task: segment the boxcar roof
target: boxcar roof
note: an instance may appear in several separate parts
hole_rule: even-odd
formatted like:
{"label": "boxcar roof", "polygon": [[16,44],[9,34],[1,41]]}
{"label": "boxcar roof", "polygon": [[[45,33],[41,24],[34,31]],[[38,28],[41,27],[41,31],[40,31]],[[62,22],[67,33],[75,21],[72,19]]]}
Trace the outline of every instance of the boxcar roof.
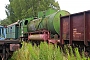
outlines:
{"label": "boxcar roof", "polygon": [[90,13],[90,10],[86,10],[88,11],[84,11],[76,13],[70,14],[71,15],[61,16],[61,18],[62,18],[70,16],[75,15],[81,14],[87,12],[85,13]]}

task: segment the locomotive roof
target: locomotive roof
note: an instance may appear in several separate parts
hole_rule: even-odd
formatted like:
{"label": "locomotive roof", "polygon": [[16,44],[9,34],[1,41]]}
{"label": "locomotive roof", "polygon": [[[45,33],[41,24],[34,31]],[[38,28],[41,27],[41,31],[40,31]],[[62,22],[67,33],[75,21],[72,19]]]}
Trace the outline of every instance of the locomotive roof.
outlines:
{"label": "locomotive roof", "polygon": [[7,27],[18,24],[19,21],[16,22],[11,24],[7,26]]}

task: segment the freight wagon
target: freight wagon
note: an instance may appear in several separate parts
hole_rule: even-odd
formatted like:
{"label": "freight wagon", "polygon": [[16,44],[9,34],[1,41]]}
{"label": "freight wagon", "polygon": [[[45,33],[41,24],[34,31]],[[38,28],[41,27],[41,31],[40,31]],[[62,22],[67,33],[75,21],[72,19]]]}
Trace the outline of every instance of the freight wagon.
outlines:
{"label": "freight wagon", "polygon": [[[60,42],[65,42],[64,43],[65,44],[69,44],[71,45],[78,46],[80,48],[86,48],[86,51],[87,49],[90,53],[90,22],[89,24],[90,20],[90,11],[83,11],[85,12],[74,13],[76,14],[71,14],[67,16],[60,17]],[[62,44],[64,44],[62,43],[60,43]]]}

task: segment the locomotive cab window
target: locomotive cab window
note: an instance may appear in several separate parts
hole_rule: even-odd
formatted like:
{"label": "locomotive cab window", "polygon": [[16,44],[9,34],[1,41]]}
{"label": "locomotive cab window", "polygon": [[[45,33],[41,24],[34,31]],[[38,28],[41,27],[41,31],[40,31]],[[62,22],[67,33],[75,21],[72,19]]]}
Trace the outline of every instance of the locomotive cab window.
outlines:
{"label": "locomotive cab window", "polygon": [[25,20],[24,24],[27,25],[28,24],[28,20]]}
{"label": "locomotive cab window", "polygon": [[11,28],[12,30],[12,27]]}

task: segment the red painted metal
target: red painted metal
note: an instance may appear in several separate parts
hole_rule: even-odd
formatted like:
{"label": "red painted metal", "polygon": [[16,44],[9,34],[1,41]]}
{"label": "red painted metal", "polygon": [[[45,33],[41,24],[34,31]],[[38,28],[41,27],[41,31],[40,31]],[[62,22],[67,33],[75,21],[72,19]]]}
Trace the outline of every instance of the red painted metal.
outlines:
{"label": "red painted metal", "polygon": [[69,40],[70,39],[69,35],[70,35],[69,31],[70,31],[69,27],[70,29],[69,25],[70,26],[69,18],[67,16],[64,20],[63,18],[63,28],[64,26],[63,31],[63,39],[65,40]]}
{"label": "red painted metal", "polygon": [[15,51],[19,49],[20,48],[20,44],[10,44],[10,51]]}
{"label": "red painted metal", "polygon": [[50,39],[48,41],[49,45],[51,43],[55,44],[60,43],[60,40]]}
{"label": "red painted metal", "polygon": [[86,36],[89,42],[90,40],[90,11],[86,12],[85,15],[86,19],[85,17],[86,21],[86,25],[87,23],[86,28],[86,33],[87,31]]}
{"label": "red painted metal", "polygon": [[87,26],[88,20],[86,20],[86,13],[84,11],[84,44],[87,45],[89,44],[87,44],[88,36],[88,31],[87,33],[88,29],[88,24]]}
{"label": "red painted metal", "polygon": [[[55,43],[60,43],[60,40],[54,39],[50,39],[50,35],[49,31],[45,30],[39,30],[41,31],[29,32],[28,35],[28,40],[34,40],[32,41],[37,40],[42,41],[40,40],[45,41],[47,41],[50,45],[50,43],[57,44]],[[62,42],[63,44],[63,41]]]}
{"label": "red painted metal", "polygon": [[73,21],[71,16],[69,14],[69,23],[70,21],[69,27],[70,31],[69,29],[69,35],[70,33],[69,38],[70,38],[69,42],[72,46],[73,34]]}
{"label": "red painted metal", "polygon": [[[63,29],[62,20],[60,17],[60,43],[63,44],[62,42],[63,38],[62,39]],[[61,15],[59,16],[61,17]]]}
{"label": "red painted metal", "polygon": [[[79,13],[81,14],[75,15],[72,17],[73,19],[72,18],[73,22],[73,40],[76,41],[83,41],[84,39],[84,20],[83,13]],[[75,31],[75,29],[76,29],[76,30]]]}
{"label": "red painted metal", "polygon": [[63,44],[64,44],[64,40],[69,40],[70,39],[69,35],[70,37],[70,32],[69,34],[70,28],[69,30],[70,26],[69,28],[70,24],[68,16],[64,17],[66,18],[60,18],[60,43]]}
{"label": "red painted metal", "polygon": [[48,34],[44,33],[45,34],[36,34],[32,35],[32,34],[28,36],[28,39],[31,40],[48,40]]}
{"label": "red painted metal", "polygon": [[49,39],[50,37],[49,32],[46,30],[39,30],[41,31],[37,31],[28,33],[28,40],[44,40],[44,41]]}

